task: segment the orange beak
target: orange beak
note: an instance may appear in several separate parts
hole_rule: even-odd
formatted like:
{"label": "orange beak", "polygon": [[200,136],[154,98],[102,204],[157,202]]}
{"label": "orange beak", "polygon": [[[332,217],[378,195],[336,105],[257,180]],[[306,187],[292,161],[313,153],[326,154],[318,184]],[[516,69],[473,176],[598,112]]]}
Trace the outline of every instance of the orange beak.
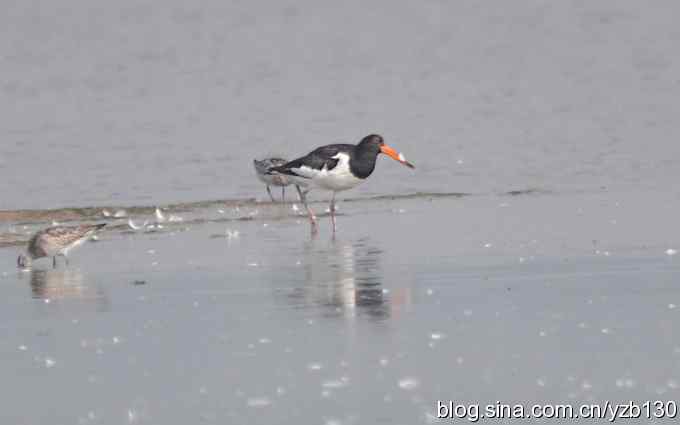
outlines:
{"label": "orange beak", "polygon": [[382,145],[379,150],[384,154],[401,163],[413,169],[415,168],[410,162],[406,161],[403,155],[404,154],[399,153],[394,149],[386,145]]}

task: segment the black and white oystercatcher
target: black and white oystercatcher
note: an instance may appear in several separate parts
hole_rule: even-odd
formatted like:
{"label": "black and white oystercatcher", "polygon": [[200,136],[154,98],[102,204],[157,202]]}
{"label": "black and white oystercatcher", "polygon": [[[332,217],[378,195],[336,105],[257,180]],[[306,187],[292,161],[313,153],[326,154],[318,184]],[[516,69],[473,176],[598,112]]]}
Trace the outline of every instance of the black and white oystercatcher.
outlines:
{"label": "black and white oystercatcher", "polygon": [[63,256],[65,260],[66,264],[68,264],[67,256],[69,251],[85,242],[89,239],[99,230],[103,228],[107,224],[95,224],[91,225],[65,226],[55,226],[45,229],[39,231],[31,237],[27,247],[26,253],[19,255],[17,261],[17,265],[21,268],[29,268],[31,264],[32,260],[44,257],[52,257],[53,261],[53,267],[56,267],[56,256]]}
{"label": "black and white oystercatcher", "polygon": [[[319,147],[305,156],[289,162],[283,165],[271,168],[267,173],[272,174],[277,173],[288,176],[296,183],[299,195],[309,214],[313,232],[316,232],[317,225],[315,215],[307,203],[306,195],[311,188],[317,188],[332,192],[330,207],[331,220],[334,234],[336,230],[335,203],[335,196],[337,192],[351,189],[367,179],[374,170],[378,154],[382,153],[411,168],[416,168],[406,160],[403,155],[384,143],[383,137],[373,134],[365,137],[357,145],[345,144],[335,144]],[[305,187],[306,191],[301,190],[299,186]]]}

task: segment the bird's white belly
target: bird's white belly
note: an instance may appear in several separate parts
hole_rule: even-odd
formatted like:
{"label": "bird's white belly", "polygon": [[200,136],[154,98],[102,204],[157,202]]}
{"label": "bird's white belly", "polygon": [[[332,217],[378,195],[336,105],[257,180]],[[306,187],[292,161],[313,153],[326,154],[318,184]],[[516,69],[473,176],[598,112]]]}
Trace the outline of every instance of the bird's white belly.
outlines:
{"label": "bird's white belly", "polygon": [[321,189],[333,191],[341,191],[350,189],[356,186],[364,180],[357,177],[352,174],[349,165],[349,157],[344,154],[338,154],[333,158],[339,160],[335,167],[329,170],[325,167],[320,170],[302,166],[300,169],[295,169],[295,172],[305,177],[310,184]]}
{"label": "bird's white belly", "polygon": [[333,191],[341,191],[350,189],[356,186],[363,181],[363,180],[356,177],[348,171],[347,173],[341,172],[334,172],[337,168],[337,167],[332,170],[321,174],[318,178],[314,179],[314,184],[320,188]]}

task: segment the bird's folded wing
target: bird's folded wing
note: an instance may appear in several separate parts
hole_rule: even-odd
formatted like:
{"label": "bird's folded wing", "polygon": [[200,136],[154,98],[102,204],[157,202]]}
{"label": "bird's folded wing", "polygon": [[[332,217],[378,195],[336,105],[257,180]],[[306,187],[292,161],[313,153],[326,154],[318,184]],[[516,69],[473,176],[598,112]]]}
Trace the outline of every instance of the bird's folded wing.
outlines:
{"label": "bird's folded wing", "polygon": [[283,166],[274,168],[274,170],[287,174],[305,178],[313,178],[317,173],[325,168],[327,170],[332,170],[338,163],[337,155],[345,149],[352,149],[353,145],[343,145],[338,144],[334,145],[329,145],[320,147],[311,152],[307,155],[289,162]]}

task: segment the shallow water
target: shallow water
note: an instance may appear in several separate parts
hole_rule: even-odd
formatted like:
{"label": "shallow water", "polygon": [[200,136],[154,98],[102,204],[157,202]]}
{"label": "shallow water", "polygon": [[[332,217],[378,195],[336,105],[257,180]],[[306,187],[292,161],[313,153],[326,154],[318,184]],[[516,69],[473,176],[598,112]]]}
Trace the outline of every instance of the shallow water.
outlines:
{"label": "shallow water", "polygon": [[[340,234],[332,240],[327,218],[322,218],[319,236],[311,238],[307,222],[287,205],[262,205],[267,211],[248,221],[186,223],[154,232],[133,232],[113,227],[73,256],[71,267],[52,270],[49,262],[36,262],[31,272],[16,272],[10,248],[5,248],[0,265],[4,294],[0,303],[0,351],[3,356],[3,373],[13,390],[5,396],[4,422],[113,423],[225,423],[431,423],[437,398],[468,403],[520,402],[583,402],[678,399],[680,371],[678,263],[662,239],[673,218],[677,200],[651,224],[635,205],[610,201],[610,193],[565,196],[546,194],[341,203]],[[646,203],[660,205],[669,200],[649,196]]]}
{"label": "shallow water", "polygon": [[[680,40],[674,2],[568,2],[548,5],[537,2],[318,3],[210,2],[108,2],[9,3],[0,17],[0,60],[3,72],[0,107],[0,368],[4,389],[0,423],[139,423],[398,424],[433,423],[437,398],[462,403],[680,401],[680,313],[678,215],[680,72],[675,48]],[[382,158],[373,176],[358,189],[340,195],[339,234],[331,238],[325,194],[311,194],[321,218],[319,235],[314,238],[291,189],[286,204],[272,204],[252,171],[252,158],[269,153],[295,156],[327,142],[352,142],[376,130],[418,167],[414,172]],[[39,259],[31,271],[17,271],[15,259],[31,233],[52,223],[108,222],[98,239],[73,253],[69,268]]]}

